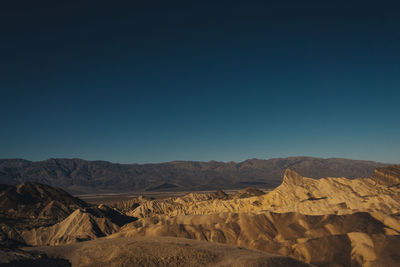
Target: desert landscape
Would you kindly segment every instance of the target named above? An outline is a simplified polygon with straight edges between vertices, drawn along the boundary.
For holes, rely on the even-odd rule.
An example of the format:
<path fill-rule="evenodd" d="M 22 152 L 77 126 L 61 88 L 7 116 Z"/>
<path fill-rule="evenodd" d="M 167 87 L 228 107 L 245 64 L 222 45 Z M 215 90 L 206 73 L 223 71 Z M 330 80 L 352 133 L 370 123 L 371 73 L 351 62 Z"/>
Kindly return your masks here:
<path fill-rule="evenodd" d="M 304 177 L 292 170 L 286 168 L 281 184 L 268 192 L 252 187 L 229 191 L 179 193 L 178 196 L 156 197 L 140 195 L 106 205 L 86 202 L 59 188 L 35 182 L 24 182 L 18 185 L 2 185 L 0 197 L 1 219 L 1 264 L 11 266 L 39 266 L 43 264 L 51 266 L 349 266 L 400 266 L 400 164 L 376 168 L 370 177 L 349 179 L 328 177 L 317 179 Z"/>
<path fill-rule="evenodd" d="M 312 267 L 400 267 L 400 1 L 355 1 L 287 0 L 283 1 L 231 0 L 60 1 L 0 1 L 0 267 L 99 267 L 201 267 Z"/>

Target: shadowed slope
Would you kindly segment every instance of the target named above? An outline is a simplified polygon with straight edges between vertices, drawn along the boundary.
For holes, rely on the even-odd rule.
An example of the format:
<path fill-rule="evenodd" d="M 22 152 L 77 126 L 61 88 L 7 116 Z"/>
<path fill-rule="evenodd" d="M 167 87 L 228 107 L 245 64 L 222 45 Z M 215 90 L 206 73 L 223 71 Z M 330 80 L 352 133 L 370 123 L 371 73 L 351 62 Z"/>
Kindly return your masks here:
<path fill-rule="evenodd" d="M 56 223 L 64 219 L 76 209 L 89 207 L 89 205 L 78 198 L 72 196 L 68 193 L 61 189 L 42 184 L 31 182 L 25 182 L 17 186 L 1 185 L 0 188 L 0 216 L 10 224 L 13 225 L 23 225 L 27 226 L 31 224 L 36 227 L 40 225 L 47 225 Z"/>
<path fill-rule="evenodd" d="M 121 226 L 136 220 L 135 218 L 124 215 L 113 209 L 104 205 L 100 205 L 99 207 L 95 208 L 77 209 L 64 220 L 58 223 L 48 227 L 42 227 L 20 232 L 21 236 L 26 244 L 35 246 L 44 245 L 56 245 L 84 241 L 99 238 L 117 232 Z"/>
<path fill-rule="evenodd" d="M 243 189 L 236 192 L 232 197 L 233 198 L 246 198 L 251 197 L 264 195 L 266 193 L 254 187 L 249 187 L 244 189 Z"/>
<path fill-rule="evenodd" d="M 83 201 L 72 196 L 63 190 L 46 185 L 30 182 L 26 182 L 16 186 L 11 186 L 1 185 L 0 208 L 1 213 L 0 222 L 0 246 L 8 248 L 17 247 L 24 243 L 32 245 L 48 245 L 68 243 L 78 241 L 91 239 L 110 234 L 116 232 L 120 226 L 135 220 L 135 218 L 130 217 L 104 205 L 96 207 L 91 207 Z"/>
<path fill-rule="evenodd" d="M 145 218 L 126 225 L 117 233 L 107 238 L 123 237 L 148 236 L 154 237 L 163 236 L 179 237 L 239 245 L 257 249 L 276 254 L 295 257 L 303 261 L 320 265 L 341 264 L 348 267 L 351 263 L 360 265 L 365 263 L 372 264 L 378 263 L 388 265 L 393 263 L 400 256 L 400 252 L 394 250 L 390 255 L 382 251 L 382 247 L 395 247 L 400 244 L 400 237 L 398 232 L 373 217 L 368 213 L 358 213 L 343 215 L 325 215 L 317 216 L 294 213 L 276 213 L 266 212 L 261 214 L 241 213 L 228 213 L 204 215 L 192 215 L 172 217 L 161 216 Z"/>
<path fill-rule="evenodd" d="M 310 265 L 298 261 L 292 258 L 273 255 L 263 252 L 232 246 L 185 239 L 160 237 L 155 238 L 125 238 L 101 239 L 80 243 L 63 246 L 38 248 L 51 256 L 66 258 L 72 263 L 72 266 L 183 266 L 216 266 L 259 267 L 263 266 L 270 267 L 285 267 L 289 266 L 298 267 L 305 267 Z"/>

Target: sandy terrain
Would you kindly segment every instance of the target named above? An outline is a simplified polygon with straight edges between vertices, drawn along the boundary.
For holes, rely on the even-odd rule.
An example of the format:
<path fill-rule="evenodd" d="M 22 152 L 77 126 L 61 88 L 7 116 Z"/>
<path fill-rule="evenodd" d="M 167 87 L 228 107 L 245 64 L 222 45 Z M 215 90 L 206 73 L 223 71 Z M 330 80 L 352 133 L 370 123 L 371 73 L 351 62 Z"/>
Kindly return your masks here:
<path fill-rule="evenodd" d="M 233 192 L 193 192 L 180 196 L 173 196 L 154 199 L 149 197 L 136 196 L 109 206 L 102 205 L 92 206 L 57 189 L 33 183 L 23 184 L 16 187 L 7 186 L 0 196 L 5 220 L 0 223 L 1 252 L 5 259 L 21 259 L 25 257 L 31 261 L 44 260 L 37 255 L 25 254 L 18 249 L 24 244 L 35 246 L 28 251 L 41 250 L 51 257 L 66 259 L 75 266 L 205 266 L 296 266 L 298 261 L 318 266 L 363 266 L 367 267 L 400 266 L 400 168 L 398 164 L 385 169 L 378 169 L 371 178 L 348 179 L 344 178 L 329 178 L 315 179 L 303 177 L 291 170 L 286 171 L 281 185 L 268 193 L 255 188 L 248 188 Z M 13 225 L 15 218 L 8 218 L 6 214 L 17 215 L 23 221 Z M 38 220 L 46 222 L 34 225 Z M 67 197 L 65 202 L 61 196 Z"/>
<path fill-rule="evenodd" d="M 27 250 L 39 250 L 45 252 L 51 257 L 66 258 L 72 263 L 72 266 L 194 266 L 245 266 L 249 267 L 264 266 L 283 266 L 304 267 L 309 265 L 288 257 L 277 256 L 255 250 L 247 249 L 242 247 L 178 238 L 157 237 L 155 238 L 120 238 L 106 239 L 102 238 L 96 240 L 55 247 L 48 247 L 30 248 Z"/>

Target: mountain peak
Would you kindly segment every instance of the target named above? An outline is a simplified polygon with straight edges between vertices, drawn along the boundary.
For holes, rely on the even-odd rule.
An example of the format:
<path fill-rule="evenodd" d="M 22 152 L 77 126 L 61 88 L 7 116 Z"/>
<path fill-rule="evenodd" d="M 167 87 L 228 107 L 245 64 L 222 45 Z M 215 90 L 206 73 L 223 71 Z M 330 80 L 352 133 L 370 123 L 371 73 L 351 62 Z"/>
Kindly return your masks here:
<path fill-rule="evenodd" d="M 289 169 L 286 169 L 284 173 L 283 182 L 281 183 L 285 184 L 289 184 L 294 185 L 300 184 L 303 179 L 303 177 L 301 176 L 296 172 Z"/>

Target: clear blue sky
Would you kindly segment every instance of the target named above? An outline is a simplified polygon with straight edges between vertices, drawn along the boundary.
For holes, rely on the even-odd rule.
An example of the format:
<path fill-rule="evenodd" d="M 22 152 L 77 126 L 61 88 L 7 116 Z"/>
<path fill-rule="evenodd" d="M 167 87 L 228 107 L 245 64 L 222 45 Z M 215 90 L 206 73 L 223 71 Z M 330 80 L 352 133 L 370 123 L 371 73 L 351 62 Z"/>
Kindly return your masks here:
<path fill-rule="evenodd" d="M 116 4 L 112 1 L 62 1 L 9 1 L 8 7 L 3 2 L 0 12 L 0 158 L 23 158 L 31 160 L 41 160 L 53 157 L 75 157 L 125 163 L 138 162 L 160 162 L 174 160 L 204 160 L 239 161 L 251 158 L 265 158 L 304 155 L 323 157 L 340 157 L 400 163 L 400 7 L 396 2 L 364 1 L 126 1 Z"/>

